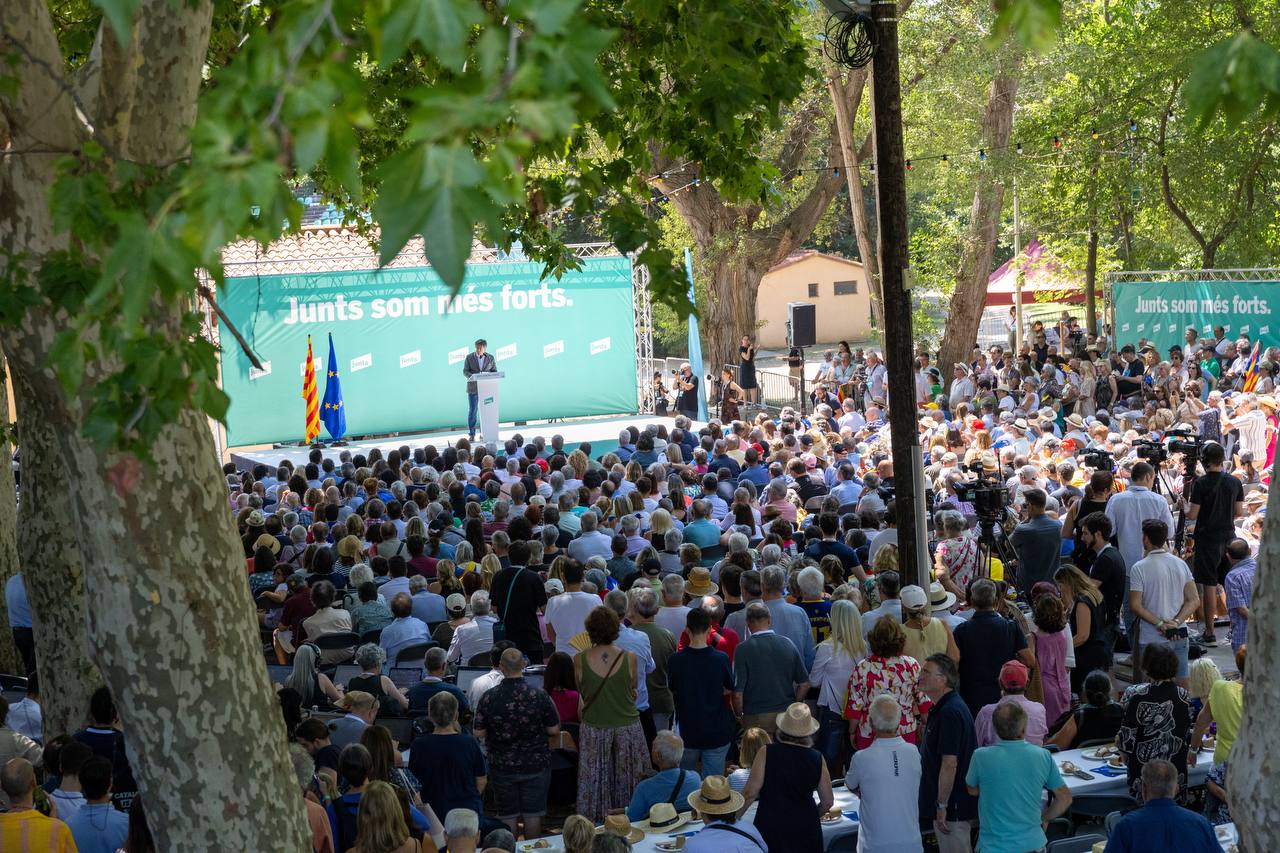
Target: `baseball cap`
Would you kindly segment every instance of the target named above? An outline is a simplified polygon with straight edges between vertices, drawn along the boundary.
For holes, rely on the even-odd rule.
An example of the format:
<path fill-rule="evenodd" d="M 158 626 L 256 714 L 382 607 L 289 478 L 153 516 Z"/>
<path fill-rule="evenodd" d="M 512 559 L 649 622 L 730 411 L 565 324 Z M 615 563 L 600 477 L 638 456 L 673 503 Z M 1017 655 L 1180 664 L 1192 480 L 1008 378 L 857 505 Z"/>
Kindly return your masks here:
<path fill-rule="evenodd" d="M 901 589 L 899 595 L 902 608 L 911 610 L 922 609 L 928 607 L 929 601 L 925 592 L 919 585 L 909 585 Z"/>
<path fill-rule="evenodd" d="M 448 596 L 446 600 L 446 607 L 449 612 L 458 613 L 464 612 L 466 607 L 466 601 L 463 595 L 459 593 L 453 593 Z"/>
<path fill-rule="evenodd" d="M 999 683 L 1001 687 L 1019 689 L 1026 687 L 1029 679 L 1029 671 L 1026 665 L 1016 660 L 1012 660 L 1005 663 L 1001 668 L 999 675 Z"/>

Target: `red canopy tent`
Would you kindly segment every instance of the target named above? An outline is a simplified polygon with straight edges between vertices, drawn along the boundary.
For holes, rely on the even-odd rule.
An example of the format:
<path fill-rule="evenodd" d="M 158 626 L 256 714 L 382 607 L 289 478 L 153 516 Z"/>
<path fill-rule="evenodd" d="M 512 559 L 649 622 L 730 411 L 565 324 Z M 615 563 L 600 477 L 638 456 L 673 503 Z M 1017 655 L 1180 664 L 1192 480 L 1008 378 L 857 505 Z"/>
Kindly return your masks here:
<path fill-rule="evenodd" d="M 1037 239 L 1032 239 L 1020 254 L 998 268 L 990 275 L 985 306 L 1013 306 L 1018 268 L 1023 270 L 1022 298 L 1024 306 L 1036 302 L 1071 303 L 1084 303 L 1085 295 L 1083 278 L 1079 273 L 1061 266 Z"/>

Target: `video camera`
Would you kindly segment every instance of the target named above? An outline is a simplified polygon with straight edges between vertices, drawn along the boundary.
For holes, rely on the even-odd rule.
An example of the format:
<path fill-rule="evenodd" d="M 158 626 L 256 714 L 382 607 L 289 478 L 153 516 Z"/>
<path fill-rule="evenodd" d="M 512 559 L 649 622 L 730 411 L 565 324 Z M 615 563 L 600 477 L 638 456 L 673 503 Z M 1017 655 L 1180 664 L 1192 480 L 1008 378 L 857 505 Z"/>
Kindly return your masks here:
<path fill-rule="evenodd" d="M 1156 465 L 1166 462 L 1168 458 L 1168 450 L 1165 445 L 1158 441 L 1147 439 L 1141 439 L 1134 442 L 1136 455 L 1141 459 L 1151 464 Z"/>
<path fill-rule="evenodd" d="M 1172 453 L 1181 453 L 1190 462 L 1198 461 L 1206 441 L 1187 429 L 1170 429 L 1165 434 L 1168 451 Z"/>
<path fill-rule="evenodd" d="M 997 478 L 986 476 L 981 462 L 975 462 L 963 468 L 977 475 L 976 479 L 956 481 L 953 486 L 958 500 L 973 505 L 975 512 L 980 521 L 997 523 L 1004 518 L 1008 502 L 1008 490 Z"/>
<path fill-rule="evenodd" d="M 1103 449 L 1097 448 L 1084 451 L 1081 455 L 1084 465 L 1097 471 L 1114 471 L 1114 457 L 1112 453 Z"/>

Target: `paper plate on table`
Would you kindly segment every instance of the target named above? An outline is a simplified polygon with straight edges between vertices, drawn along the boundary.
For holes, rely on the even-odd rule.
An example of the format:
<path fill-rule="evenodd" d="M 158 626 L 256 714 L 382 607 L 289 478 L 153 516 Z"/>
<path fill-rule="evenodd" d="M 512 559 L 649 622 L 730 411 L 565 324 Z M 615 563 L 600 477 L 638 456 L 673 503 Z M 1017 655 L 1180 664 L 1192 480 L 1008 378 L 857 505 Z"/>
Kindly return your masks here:
<path fill-rule="evenodd" d="M 1114 745 L 1105 745 L 1098 747 L 1089 749 L 1082 752 L 1082 757 L 1089 760 L 1098 760 L 1105 761 L 1118 752 Z"/>
<path fill-rule="evenodd" d="M 521 853 L 559 853 L 564 850 L 559 838 L 541 838 L 531 841 L 522 841 L 517 844 L 517 850 Z"/>

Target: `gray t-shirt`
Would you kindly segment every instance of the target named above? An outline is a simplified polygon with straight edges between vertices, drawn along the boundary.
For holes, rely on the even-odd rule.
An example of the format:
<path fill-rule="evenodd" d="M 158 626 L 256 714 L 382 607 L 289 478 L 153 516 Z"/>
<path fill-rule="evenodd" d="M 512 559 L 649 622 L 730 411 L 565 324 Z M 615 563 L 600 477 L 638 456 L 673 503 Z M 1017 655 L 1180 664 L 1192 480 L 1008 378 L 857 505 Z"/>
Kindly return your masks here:
<path fill-rule="evenodd" d="M 735 651 L 734 668 L 736 690 L 743 694 L 743 715 L 782 712 L 795 700 L 795 685 L 808 681 L 808 674 L 798 651 L 790 640 L 770 630 L 753 634 Z"/>

